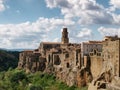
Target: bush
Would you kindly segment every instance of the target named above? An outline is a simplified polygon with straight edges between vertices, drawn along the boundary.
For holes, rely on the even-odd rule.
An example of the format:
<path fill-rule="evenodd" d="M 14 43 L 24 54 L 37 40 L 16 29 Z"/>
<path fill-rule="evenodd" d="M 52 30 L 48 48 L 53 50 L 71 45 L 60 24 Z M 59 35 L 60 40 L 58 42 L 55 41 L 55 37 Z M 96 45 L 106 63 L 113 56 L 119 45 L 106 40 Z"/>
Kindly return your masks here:
<path fill-rule="evenodd" d="M 87 90 L 87 87 L 83 88 L 78 88 L 74 86 L 68 87 L 70 86 L 68 86 L 64 83 L 57 80 L 56 80 L 55 76 L 51 74 L 52 75 L 48 74 L 44 74 L 40 72 L 37 72 L 33 74 L 34 73 L 27 74 L 23 71 L 22 71 L 15 69 L 11 70 L 13 69 L 9 69 L 9 71 L 0 73 L 0 90 Z"/>
<path fill-rule="evenodd" d="M 13 83 L 19 83 L 19 81 L 21 81 L 25 79 L 26 81 L 27 79 L 27 78 L 24 72 L 22 71 L 18 72 L 17 72 L 12 75 L 10 79 L 10 82 Z"/>
<path fill-rule="evenodd" d="M 42 90 L 44 89 L 40 86 L 29 86 L 31 87 L 27 90 Z"/>

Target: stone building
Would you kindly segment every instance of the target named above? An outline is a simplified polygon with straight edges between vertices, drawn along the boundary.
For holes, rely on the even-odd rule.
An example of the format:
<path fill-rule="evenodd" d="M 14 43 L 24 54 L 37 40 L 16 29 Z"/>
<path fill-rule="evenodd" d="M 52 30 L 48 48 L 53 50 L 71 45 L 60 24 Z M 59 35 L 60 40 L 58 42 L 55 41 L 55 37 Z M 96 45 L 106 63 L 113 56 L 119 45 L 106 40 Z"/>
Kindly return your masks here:
<path fill-rule="evenodd" d="M 106 36 L 103 43 L 103 52 L 102 50 L 103 55 L 102 55 L 104 62 L 104 67 L 106 67 L 106 69 L 109 69 L 107 70 L 112 69 L 113 76 L 114 75 L 120 77 L 120 38 L 117 37 L 119 36 Z"/>
<path fill-rule="evenodd" d="M 82 42 L 81 45 L 81 55 L 82 61 L 81 61 L 83 64 L 84 66 L 84 63 L 87 63 L 83 61 L 85 61 L 84 58 L 88 58 L 89 57 L 89 53 L 93 51 L 93 50 L 97 51 L 102 52 L 102 42 L 100 41 L 90 41 L 88 42 Z"/>
<path fill-rule="evenodd" d="M 66 83 L 70 86 L 75 85 L 81 86 L 86 85 L 89 80 L 85 79 L 89 76 L 91 76 L 89 69 L 88 71 L 84 68 L 82 68 L 81 57 L 81 44 L 71 43 L 69 43 L 68 33 L 67 28 L 63 28 L 62 36 L 61 41 L 61 43 L 57 42 L 41 42 L 39 48 L 35 50 L 31 51 L 24 51 L 20 53 L 20 57 L 19 61 L 18 66 L 19 69 L 23 69 L 27 71 L 25 72 L 32 72 L 41 71 L 49 73 L 51 73 L 55 74 L 57 78 Z M 88 74 L 85 73 L 89 72 L 88 73 Z M 83 74 L 80 74 L 81 73 Z M 83 81 L 80 81 L 81 80 Z"/>
<path fill-rule="evenodd" d="M 100 74 L 102 72 L 103 66 L 103 58 L 100 56 L 102 56 L 102 52 L 95 49 L 92 49 L 94 50 L 89 53 L 90 59 L 90 65 L 91 63 L 90 68 L 93 78 L 97 78 Z"/>
<path fill-rule="evenodd" d="M 104 40 L 102 42 L 103 46 L 102 48 L 102 52 L 100 58 L 99 56 L 95 58 L 92 56 L 90 56 L 92 61 L 94 61 L 90 63 L 93 64 L 91 68 L 91 72 L 93 72 L 93 76 L 94 76 L 97 78 L 94 78 L 94 79 L 90 85 L 89 86 L 88 90 L 97 90 L 101 89 L 110 90 L 120 90 L 120 38 L 117 36 L 105 36 Z M 93 69 L 96 67 L 97 70 Z M 96 77 L 96 73 L 98 76 Z M 98 67 L 100 68 L 97 68 Z"/>
<path fill-rule="evenodd" d="M 46 55 L 46 51 L 48 51 L 53 48 L 59 48 L 61 44 L 62 43 L 56 42 L 41 42 L 39 48 L 39 52 L 43 55 L 41 56 L 45 56 Z"/>
<path fill-rule="evenodd" d="M 83 57 L 87 55 L 89 55 L 90 52 L 94 50 L 96 50 L 100 52 L 102 52 L 102 41 L 91 41 L 87 42 L 82 42 L 81 45 L 81 51 L 82 57 Z"/>
<path fill-rule="evenodd" d="M 69 40 L 67 28 L 63 28 L 61 42 L 41 42 L 39 47 L 36 49 L 32 51 L 24 51 L 20 53 L 19 61 L 18 66 L 19 69 L 23 69 L 27 71 L 25 72 L 32 72 L 41 71 L 47 73 L 52 73 L 57 76 L 55 77 L 58 79 L 59 79 L 67 84 L 67 85 L 72 86 L 72 85 L 83 86 L 88 85 L 92 80 L 94 81 L 94 85 L 93 86 L 97 84 L 96 82 L 102 81 L 107 82 L 108 82 L 112 81 L 111 77 L 114 76 L 120 77 L 120 38 L 119 38 L 116 36 L 106 36 L 104 40 L 102 41 L 93 41 L 83 42 L 78 44 L 74 43 L 70 43 Z M 98 86 L 101 87 L 101 84 Z"/>
<path fill-rule="evenodd" d="M 33 53 L 33 51 L 29 50 L 25 51 L 24 51 L 19 54 L 19 58 L 18 67 L 20 69 L 25 68 L 26 62 L 26 57 L 32 55 Z"/>
<path fill-rule="evenodd" d="M 62 44 L 68 44 L 69 42 L 68 34 L 67 29 L 68 28 L 63 28 L 62 36 L 61 41 Z"/>

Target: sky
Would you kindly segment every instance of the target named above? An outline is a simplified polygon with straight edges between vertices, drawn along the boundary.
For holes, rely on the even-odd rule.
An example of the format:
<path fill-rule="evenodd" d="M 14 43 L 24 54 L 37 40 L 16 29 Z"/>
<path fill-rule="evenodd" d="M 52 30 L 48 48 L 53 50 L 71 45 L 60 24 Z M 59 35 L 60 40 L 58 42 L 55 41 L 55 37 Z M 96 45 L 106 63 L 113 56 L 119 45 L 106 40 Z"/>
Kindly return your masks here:
<path fill-rule="evenodd" d="M 120 38 L 120 0 L 0 0 L 0 48 L 15 49 L 34 49 L 39 47 L 41 41 L 42 42 L 60 42 L 61 40 L 61 34 L 62 28 L 67 27 L 68 29 L 70 42 L 73 43 L 80 43 L 85 41 L 94 40 L 101 40 L 105 37 L 103 36 L 108 36 L 113 35 L 111 36 L 118 35 Z"/>

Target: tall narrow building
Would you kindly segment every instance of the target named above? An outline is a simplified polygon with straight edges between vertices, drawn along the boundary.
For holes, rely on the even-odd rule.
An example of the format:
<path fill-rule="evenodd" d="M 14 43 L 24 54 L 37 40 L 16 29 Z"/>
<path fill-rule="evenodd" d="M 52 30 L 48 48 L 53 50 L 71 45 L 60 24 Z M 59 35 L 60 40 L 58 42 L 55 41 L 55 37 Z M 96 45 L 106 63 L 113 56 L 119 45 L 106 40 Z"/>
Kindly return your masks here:
<path fill-rule="evenodd" d="M 61 41 L 62 44 L 68 44 L 69 42 L 68 33 L 67 28 L 63 28 Z"/>

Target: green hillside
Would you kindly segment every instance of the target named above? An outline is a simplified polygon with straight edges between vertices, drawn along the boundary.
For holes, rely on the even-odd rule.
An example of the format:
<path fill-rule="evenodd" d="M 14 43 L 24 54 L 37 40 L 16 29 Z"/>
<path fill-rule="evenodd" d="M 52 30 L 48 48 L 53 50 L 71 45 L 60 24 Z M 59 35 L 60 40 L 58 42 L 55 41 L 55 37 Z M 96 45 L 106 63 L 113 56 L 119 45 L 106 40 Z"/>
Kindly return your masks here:
<path fill-rule="evenodd" d="M 10 51 L 0 50 L 0 71 L 5 71 L 9 69 L 10 68 L 16 68 L 18 63 L 19 52 L 15 51 Z"/>
<path fill-rule="evenodd" d="M 87 87 L 80 88 L 74 87 L 76 86 L 72 86 L 70 87 L 65 84 L 65 83 L 59 81 L 59 79 L 58 81 L 54 75 L 47 74 L 40 72 L 32 73 L 28 73 L 28 74 L 23 71 L 24 70 L 19 70 L 15 69 L 17 66 L 18 62 L 19 52 L 15 51 L 10 51 L 0 50 L 0 90 L 87 90 Z M 9 69 L 12 68 L 14 69 Z"/>
<path fill-rule="evenodd" d="M 58 80 L 55 79 L 57 78 L 53 75 L 40 73 L 42 72 L 30 73 L 26 74 L 24 71 L 15 69 L 13 70 L 9 69 L 9 70 L 5 72 L 1 72 L 0 75 L 0 90 L 87 90 L 87 87 L 78 88 L 74 86 L 68 87 L 70 86 L 68 86 L 64 83 L 63 83 Z"/>

